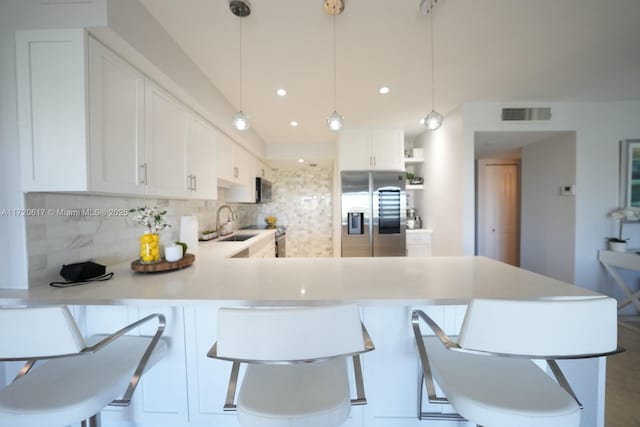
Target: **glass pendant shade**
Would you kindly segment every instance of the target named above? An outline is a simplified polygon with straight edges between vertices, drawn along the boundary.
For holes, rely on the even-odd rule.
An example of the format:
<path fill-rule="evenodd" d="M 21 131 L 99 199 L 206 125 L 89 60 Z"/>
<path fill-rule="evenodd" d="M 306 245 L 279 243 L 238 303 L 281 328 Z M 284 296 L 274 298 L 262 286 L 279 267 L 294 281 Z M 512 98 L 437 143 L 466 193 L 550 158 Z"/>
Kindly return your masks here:
<path fill-rule="evenodd" d="M 243 111 L 239 111 L 233 115 L 232 123 L 234 127 L 235 128 L 239 131 L 243 131 L 248 130 L 250 126 L 250 122 L 249 118 Z"/>
<path fill-rule="evenodd" d="M 442 124 L 443 120 L 443 116 L 439 113 L 434 110 L 431 110 L 433 111 L 428 114 L 427 114 L 424 120 L 424 124 L 428 130 L 435 130 L 439 128 Z"/>
<path fill-rule="evenodd" d="M 343 118 L 337 111 L 333 111 L 326 119 L 328 128 L 333 131 L 338 131 L 342 128 L 343 124 Z"/>

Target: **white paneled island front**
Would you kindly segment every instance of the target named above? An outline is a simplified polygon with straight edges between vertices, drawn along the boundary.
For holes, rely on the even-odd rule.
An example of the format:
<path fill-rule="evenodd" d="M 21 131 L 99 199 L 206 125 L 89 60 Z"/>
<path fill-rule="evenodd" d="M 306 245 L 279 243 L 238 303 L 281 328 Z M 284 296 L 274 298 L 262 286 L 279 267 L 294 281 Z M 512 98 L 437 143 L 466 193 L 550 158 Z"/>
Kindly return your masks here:
<path fill-rule="evenodd" d="M 32 304 L 66 304 L 72 306 L 76 317 L 87 335 L 112 331 L 149 312 L 164 312 L 167 316 L 167 335 L 171 341 L 169 355 L 145 376 L 130 408 L 108 408 L 103 413 L 103 426 L 237 426 L 235 414 L 222 411 L 231 364 L 207 358 L 206 354 L 216 338 L 216 310 L 222 306 L 293 306 L 344 303 L 356 303 L 361 306 L 362 316 L 377 349 L 363 357 L 368 406 L 353 408 L 347 426 L 416 426 L 424 424 L 416 419 L 420 370 L 410 325 L 410 313 L 413 308 L 425 309 L 450 334 L 458 333 L 468 302 L 476 298 L 501 298 L 535 300 L 563 298 L 594 298 L 602 295 L 587 290 L 482 257 L 378 258 L 338 258 L 236 259 L 220 258 L 221 242 L 201 244 L 195 264 L 185 269 L 166 273 L 143 274 L 132 272 L 127 263 L 109 267 L 115 273 L 113 280 L 63 289 L 53 288 L 45 285 L 25 290 L 0 290 L 0 304 L 5 305 Z M 604 378 L 605 359 L 588 359 L 561 364 L 584 406 L 582 426 L 603 426 Z M 5 367 L 6 379 L 17 369 L 16 364 Z"/>

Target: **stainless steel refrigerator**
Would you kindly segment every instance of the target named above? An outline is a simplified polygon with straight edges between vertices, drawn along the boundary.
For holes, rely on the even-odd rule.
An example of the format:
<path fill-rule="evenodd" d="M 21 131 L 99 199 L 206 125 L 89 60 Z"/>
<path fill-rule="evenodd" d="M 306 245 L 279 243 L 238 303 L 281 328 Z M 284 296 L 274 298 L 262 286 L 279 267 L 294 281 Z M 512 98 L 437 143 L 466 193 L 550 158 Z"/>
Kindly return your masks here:
<path fill-rule="evenodd" d="M 405 177 L 403 172 L 341 172 L 341 179 L 341 253 L 342 257 L 395 256 L 406 256 L 406 209 Z"/>

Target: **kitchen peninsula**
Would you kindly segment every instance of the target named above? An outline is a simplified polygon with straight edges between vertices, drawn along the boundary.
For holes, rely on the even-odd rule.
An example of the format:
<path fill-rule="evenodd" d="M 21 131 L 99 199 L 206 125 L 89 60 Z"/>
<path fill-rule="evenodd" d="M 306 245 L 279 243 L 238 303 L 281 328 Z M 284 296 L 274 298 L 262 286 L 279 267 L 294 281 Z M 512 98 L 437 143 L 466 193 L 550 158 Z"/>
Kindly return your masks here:
<path fill-rule="evenodd" d="M 131 408 L 108 408 L 102 413 L 105 426 L 198 426 L 203 425 L 236 426 L 236 418 L 222 411 L 230 365 L 206 358 L 206 353 L 216 338 L 216 310 L 222 306 L 294 306 L 356 302 L 362 307 L 362 316 L 377 349 L 363 358 L 368 405 L 354 408 L 347 426 L 421 425 L 416 418 L 419 374 L 418 361 L 410 329 L 410 312 L 414 307 L 425 310 L 440 323 L 448 334 L 457 334 L 468 302 L 475 298 L 506 298 L 536 300 L 572 298 L 600 298 L 597 293 L 482 257 L 380 258 L 219 259 L 220 243 L 201 243 L 197 263 L 185 269 L 161 274 L 141 274 L 132 272 L 127 263 L 113 266 L 114 277 L 111 281 L 64 289 L 42 286 L 24 290 L 0 290 L 0 302 L 4 305 L 29 304 L 70 304 L 86 335 L 100 333 L 150 312 L 163 312 L 167 317 L 167 334 L 172 344 L 169 356 L 144 377 L 143 385 Z M 595 426 L 604 395 L 604 359 L 588 359 L 563 363 L 569 380 L 575 383 L 580 400 L 585 404 L 582 426 Z"/>

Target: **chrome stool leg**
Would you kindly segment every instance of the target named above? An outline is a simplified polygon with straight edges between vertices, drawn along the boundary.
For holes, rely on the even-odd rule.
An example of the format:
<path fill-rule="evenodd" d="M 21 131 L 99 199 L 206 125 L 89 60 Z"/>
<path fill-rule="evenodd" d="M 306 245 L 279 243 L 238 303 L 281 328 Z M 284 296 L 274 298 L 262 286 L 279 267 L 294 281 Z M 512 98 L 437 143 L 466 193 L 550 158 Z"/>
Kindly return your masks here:
<path fill-rule="evenodd" d="M 94 415 L 87 420 L 83 420 L 81 423 L 81 427 L 100 427 L 101 425 L 100 419 L 100 415 L 99 413 Z"/>

